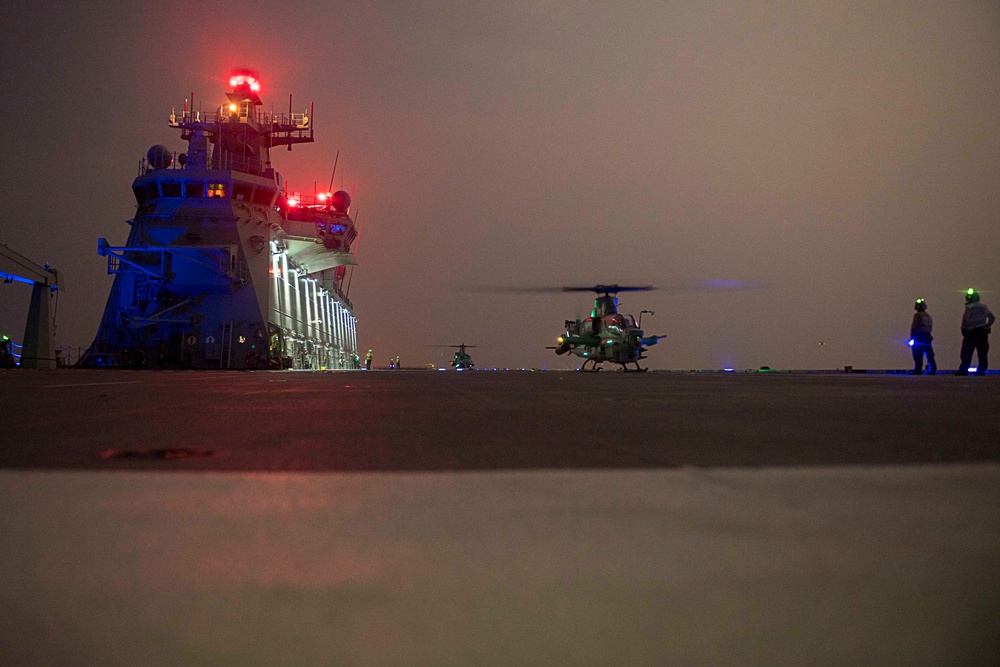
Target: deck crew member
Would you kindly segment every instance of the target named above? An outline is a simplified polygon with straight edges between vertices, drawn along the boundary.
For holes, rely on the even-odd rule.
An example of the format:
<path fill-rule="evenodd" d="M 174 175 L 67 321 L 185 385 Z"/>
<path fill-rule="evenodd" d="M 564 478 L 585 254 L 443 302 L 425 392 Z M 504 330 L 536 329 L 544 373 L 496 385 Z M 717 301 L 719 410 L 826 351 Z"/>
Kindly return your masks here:
<path fill-rule="evenodd" d="M 978 364 L 975 371 L 976 375 L 985 375 L 988 368 L 989 334 L 996 318 L 986 305 L 981 303 L 979 293 L 970 287 L 965 296 L 966 304 L 962 319 L 961 328 L 963 338 L 960 355 L 960 366 L 955 375 L 968 375 L 974 350 L 977 354 L 978 358 Z"/>
<path fill-rule="evenodd" d="M 935 375 L 937 368 L 932 343 L 932 337 L 933 319 L 927 311 L 927 304 L 923 298 L 917 298 L 914 307 L 915 312 L 910 329 L 910 342 L 914 364 L 913 375 L 921 375 L 925 355 L 927 360 L 928 374 Z"/>

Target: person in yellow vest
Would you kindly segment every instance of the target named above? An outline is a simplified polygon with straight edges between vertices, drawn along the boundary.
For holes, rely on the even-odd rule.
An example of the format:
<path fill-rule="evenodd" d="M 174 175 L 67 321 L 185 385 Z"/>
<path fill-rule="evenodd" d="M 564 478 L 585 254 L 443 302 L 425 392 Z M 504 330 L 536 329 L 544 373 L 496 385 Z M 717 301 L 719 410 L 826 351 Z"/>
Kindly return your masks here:
<path fill-rule="evenodd" d="M 366 370 L 371 370 L 371 366 L 373 358 L 373 353 L 370 348 L 365 355 L 365 366 Z"/>

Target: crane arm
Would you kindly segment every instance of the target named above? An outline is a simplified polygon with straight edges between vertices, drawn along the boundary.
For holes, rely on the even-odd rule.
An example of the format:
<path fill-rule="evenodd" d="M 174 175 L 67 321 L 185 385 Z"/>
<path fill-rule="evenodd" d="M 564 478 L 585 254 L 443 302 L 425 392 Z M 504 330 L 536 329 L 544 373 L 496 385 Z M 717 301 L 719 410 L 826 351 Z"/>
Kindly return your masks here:
<path fill-rule="evenodd" d="M 56 270 L 47 266 L 41 266 L 23 256 L 5 245 L 0 244 L 0 276 L 7 282 L 24 282 L 30 284 L 40 284 L 55 288 L 58 284 L 58 274 Z"/>

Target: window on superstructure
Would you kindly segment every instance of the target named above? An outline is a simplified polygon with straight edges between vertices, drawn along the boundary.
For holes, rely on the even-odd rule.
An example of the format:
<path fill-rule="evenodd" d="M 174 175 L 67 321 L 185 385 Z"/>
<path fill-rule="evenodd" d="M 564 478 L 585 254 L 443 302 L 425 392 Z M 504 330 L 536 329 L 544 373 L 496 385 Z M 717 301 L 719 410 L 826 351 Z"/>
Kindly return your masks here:
<path fill-rule="evenodd" d="M 250 184 L 238 182 L 234 182 L 233 189 L 233 199 L 241 201 L 250 201 L 252 192 L 252 187 Z"/>
<path fill-rule="evenodd" d="M 153 200 L 158 199 L 160 195 L 158 183 L 154 182 L 151 182 L 146 184 L 145 188 L 148 200 Z"/>
<path fill-rule="evenodd" d="M 205 198 L 205 183 L 198 181 L 189 181 L 184 184 L 185 190 L 185 196 L 188 198 Z"/>
<path fill-rule="evenodd" d="M 208 198 L 226 198 L 226 183 L 208 183 Z"/>
<path fill-rule="evenodd" d="M 165 181 L 161 184 L 164 197 L 182 197 L 181 186 L 180 182 L 173 182 Z"/>
<path fill-rule="evenodd" d="M 137 186 L 133 188 L 133 189 L 136 200 L 138 205 L 144 204 L 148 199 L 145 187 L 141 186 Z"/>

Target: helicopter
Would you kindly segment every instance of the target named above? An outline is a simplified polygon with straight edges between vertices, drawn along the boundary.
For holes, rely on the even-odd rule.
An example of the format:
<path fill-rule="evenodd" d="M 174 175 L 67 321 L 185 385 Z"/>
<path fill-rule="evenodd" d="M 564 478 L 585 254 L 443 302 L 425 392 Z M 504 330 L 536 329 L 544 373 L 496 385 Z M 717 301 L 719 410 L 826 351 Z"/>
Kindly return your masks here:
<path fill-rule="evenodd" d="M 454 355 L 454 359 L 450 365 L 457 370 L 464 370 L 473 368 L 474 364 L 471 357 L 467 352 L 467 348 L 477 347 L 474 345 L 467 345 L 462 343 L 458 345 L 435 345 L 432 347 L 438 347 L 457 348 L 458 350 Z"/>
<path fill-rule="evenodd" d="M 597 295 L 589 318 L 565 321 L 565 334 L 558 337 L 558 345 L 546 349 L 554 349 L 557 355 L 569 353 L 584 358 L 580 371 L 598 371 L 605 361 L 620 365 L 624 371 L 644 372 L 649 369 L 641 367 L 639 363 L 645 356 L 648 347 L 657 344 L 665 335 L 646 336 L 632 315 L 618 313 L 617 293 L 626 292 L 650 291 L 656 288 L 649 286 L 622 286 L 615 284 L 583 287 L 562 287 L 561 292 L 579 292 L 592 291 Z"/>
<path fill-rule="evenodd" d="M 561 355 L 568 353 L 582 358 L 581 371 L 598 371 L 605 361 L 621 366 L 623 371 L 644 372 L 649 369 L 639 365 L 649 347 L 657 343 L 667 335 L 645 335 L 641 327 L 642 313 L 654 314 L 649 310 L 641 310 L 638 321 L 630 314 L 619 313 L 617 294 L 622 292 L 661 291 L 673 293 L 706 292 L 761 289 L 765 285 L 739 280 L 715 279 L 710 280 L 685 280 L 654 286 L 624 286 L 616 284 L 600 284 L 592 286 L 557 287 L 494 287 L 488 286 L 464 287 L 463 291 L 499 294 L 536 294 L 560 292 L 593 292 L 597 295 L 590 316 L 584 319 L 565 320 L 565 333 L 557 338 L 558 345 L 546 347 Z"/>
<path fill-rule="evenodd" d="M 448 346 L 449 347 L 458 348 L 458 351 L 454 355 L 454 359 L 451 364 L 456 370 L 463 370 L 475 367 L 471 357 L 466 350 L 476 346 L 463 344 Z"/>

